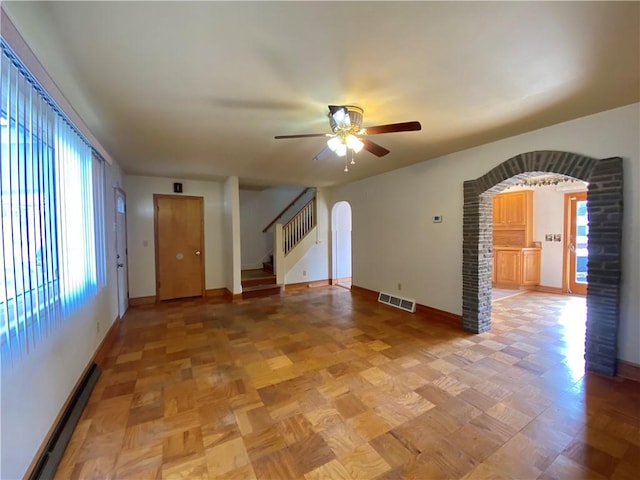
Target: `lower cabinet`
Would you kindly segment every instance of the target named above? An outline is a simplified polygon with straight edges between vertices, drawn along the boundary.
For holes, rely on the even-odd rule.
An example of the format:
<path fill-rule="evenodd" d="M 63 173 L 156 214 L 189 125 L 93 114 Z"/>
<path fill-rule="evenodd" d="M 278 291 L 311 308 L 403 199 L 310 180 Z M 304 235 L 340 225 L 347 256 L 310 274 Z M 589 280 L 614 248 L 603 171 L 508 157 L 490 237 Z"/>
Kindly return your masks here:
<path fill-rule="evenodd" d="M 509 247 L 494 247 L 493 281 L 496 286 L 513 287 L 531 287 L 540 284 L 540 248 L 536 247 L 527 248 Z"/>
<path fill-rule="evenodd" d="M 521 256 L 519 251 L 515 250 L 500 250 L 496 252 L 496 284 L 513 285 L 519 285 L 521 281 Z"/>
<path fill-rule="evenodd" d="M 540 284 L 540 276 L 541 252 L 539 248 L 526 248 L 522 250 L 522 272 L 521 285 L 525 286 L 534 286 Z"/>

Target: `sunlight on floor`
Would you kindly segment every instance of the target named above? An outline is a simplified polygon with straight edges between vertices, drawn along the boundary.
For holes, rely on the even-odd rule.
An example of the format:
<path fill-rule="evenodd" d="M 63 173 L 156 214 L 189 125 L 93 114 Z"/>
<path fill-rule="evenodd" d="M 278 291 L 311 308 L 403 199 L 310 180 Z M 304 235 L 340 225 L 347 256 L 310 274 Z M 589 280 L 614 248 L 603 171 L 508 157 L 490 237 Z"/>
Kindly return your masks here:
<path fill-rule="evenodd" d="M 584 375 L 585 369 L 585 362 L 584 358 L 586 331 L 586 297 L 566 297 L 566 302 L 559 317 L 558 322 L 562 327 L 560 331 L 562 338 L 566 344 L 566 363 L 574 380 L 578 380 Z"/>

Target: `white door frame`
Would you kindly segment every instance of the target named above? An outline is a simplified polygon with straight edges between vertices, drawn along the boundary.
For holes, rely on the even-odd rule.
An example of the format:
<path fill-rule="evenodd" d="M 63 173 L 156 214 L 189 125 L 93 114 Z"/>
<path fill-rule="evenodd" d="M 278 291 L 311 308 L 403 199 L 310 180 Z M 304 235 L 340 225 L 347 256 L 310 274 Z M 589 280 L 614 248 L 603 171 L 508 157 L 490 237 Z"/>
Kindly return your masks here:
<path fill-rule="evenodd" d="M 342 223 L 338 217 L 339 212 L 341 205 L 346 205 L 349 210 L 349 228 L 348 232 L 349 238 L 351 238 L 352 220 L 352 212 L 351 205 L 346 201 L 339 201 L 334 204 L 331 211 L 332 241 L 332 284 L 339 284 L 341 278 L 351 278 L 352 274 L 352 250 L 350 240 L 348 246 L 349 250 L 348 255 L 349 262 L 348 269 L 348 275 L 340 275 L 341 269 L 345 265 L 340 265 L 339 257 L 344 257 L 340 252 L 344 246 L 341 242 L 339 232 L 345 233 L 340 228 Z"/>
<path fill-rule="evenodd" d="M 120 187 L 114 187 L 115 241 L 116 265 L 117 292 L 118 298 L 118 316 L 122 319 L 128 307 L 129 300 L 128 279 L 128 259 L 127 236 L 126 213 L 126 193 Z"/>

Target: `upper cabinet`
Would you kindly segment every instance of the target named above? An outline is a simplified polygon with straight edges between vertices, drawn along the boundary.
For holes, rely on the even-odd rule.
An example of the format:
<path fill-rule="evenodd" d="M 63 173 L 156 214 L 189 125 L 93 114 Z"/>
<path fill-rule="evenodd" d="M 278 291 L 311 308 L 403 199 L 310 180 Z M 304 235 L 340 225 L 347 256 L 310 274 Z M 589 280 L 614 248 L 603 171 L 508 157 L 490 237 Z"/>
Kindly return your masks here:
<path fill-rule="evenodd" d="M 533 190 L 523 190 L 519 191 L 494 195 L 493 202 L 493 222 L 494 228 L 523 228 L 532 222 L 533 204 Z"/>
<path fill-rule="evenodd" d="M 533 240 L 533 190 L 521 190 L 495 195 L 493 199 L 493 284 L 502 287 L 534 288 L 540 281 L 540 247 L 534 247 Z"/>
<path fill-rule="evenodd" d="M 512 192 L 495 195 L 493 199 L 493 213 L 494 245 L 525 247 L 531 246 L 533 239 L 533 190 L 522 190 L 520 191 Z"/>

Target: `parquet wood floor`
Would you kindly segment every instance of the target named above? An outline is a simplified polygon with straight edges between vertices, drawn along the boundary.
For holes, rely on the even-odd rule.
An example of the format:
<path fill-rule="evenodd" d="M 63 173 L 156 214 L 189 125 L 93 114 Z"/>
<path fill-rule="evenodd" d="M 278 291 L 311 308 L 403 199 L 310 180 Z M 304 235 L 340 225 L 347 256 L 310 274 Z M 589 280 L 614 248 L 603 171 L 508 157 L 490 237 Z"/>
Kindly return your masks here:
<path fill-rule="evenodd" d="M 565 479 L 636 478 L 640 469 L 640 384 L 583 372 L 584 298 L 528 293 L 494 303 L 493 331 L 476 336 L 421 316 L 390 308 L 342 288 L 325 287 L 231 304 L 214 303 L 206 300 L 179 301 L 130 309 L 124 319 L 121 338 L 116 342 L 58 469 L 57 479 L 411 479 Z"/>

